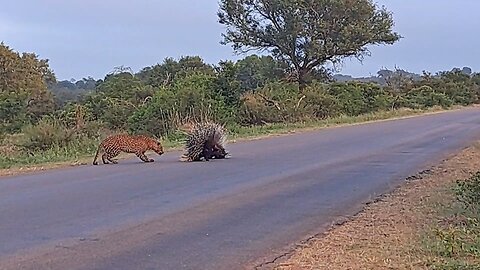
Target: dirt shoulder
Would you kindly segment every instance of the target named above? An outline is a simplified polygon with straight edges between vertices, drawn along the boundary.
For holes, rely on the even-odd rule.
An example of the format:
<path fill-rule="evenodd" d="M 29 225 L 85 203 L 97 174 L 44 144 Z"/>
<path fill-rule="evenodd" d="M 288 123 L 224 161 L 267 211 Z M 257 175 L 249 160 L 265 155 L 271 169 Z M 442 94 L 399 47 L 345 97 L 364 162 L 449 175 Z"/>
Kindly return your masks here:
<path fill-rule="evenodd" d="M 440 205 L 450 205 L 453 200 L 452 187 L 457 179 L 467 179 L 474 173 L 480 170 L 480 143 L 477 143 L 454 156 L 408 180 L 405 184 L 390 194 L 386 195 L 376 202 L 368 205 L 364 210 L 352 219 L 343 224 L 333 228 L 325 234 L 317 236 L 296 248 L 293 252 L 278 260 L 272 267 L 277 270 L 312 269 L 446 269 L 434 267 L 435 262 L 441 261 L 425 243 L 425 237 L 444 217 Z"/>

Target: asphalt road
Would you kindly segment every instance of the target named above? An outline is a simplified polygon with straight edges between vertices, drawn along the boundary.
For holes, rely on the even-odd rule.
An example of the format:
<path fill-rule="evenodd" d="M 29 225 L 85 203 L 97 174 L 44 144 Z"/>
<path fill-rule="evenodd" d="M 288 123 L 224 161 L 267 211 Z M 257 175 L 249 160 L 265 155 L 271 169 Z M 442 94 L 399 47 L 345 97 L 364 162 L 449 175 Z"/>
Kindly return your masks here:
<path fill-rule="evenodd" d="M 480 108 L 464 110 L 399 120 L 328 129 L 233 144 L 227 147 L 233 155 L 230 159 L 196 163 L 179 163 L 180 152 L 171 152 L 160 157 L 150 154 L 157 162 L 145 165 L 136 159 L 123 160 L 117 165 L 75 167 L 0 179 L 0 269 L 238 269 L 249 268 L 272 259 L 287 250 L 291 245 L 325 229 L 334 222 L 359 211 L 365 203 L 399 185 L 407 177 L 469 144 L 480 136 Z"/>

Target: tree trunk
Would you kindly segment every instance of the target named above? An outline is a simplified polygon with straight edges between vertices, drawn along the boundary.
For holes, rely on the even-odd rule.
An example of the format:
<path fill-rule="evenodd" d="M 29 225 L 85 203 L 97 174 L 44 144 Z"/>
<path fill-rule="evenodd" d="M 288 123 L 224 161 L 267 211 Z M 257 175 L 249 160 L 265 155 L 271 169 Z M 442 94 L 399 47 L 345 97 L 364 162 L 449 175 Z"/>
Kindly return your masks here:
<path fill-rule="evenodd" d="M 307 85 L 307 77 L 309 73 L 309 71 L 305 69 L 299 69 L 297 72 L 297 79 L 299 87 L 300 92 L 303 92 Z"/>

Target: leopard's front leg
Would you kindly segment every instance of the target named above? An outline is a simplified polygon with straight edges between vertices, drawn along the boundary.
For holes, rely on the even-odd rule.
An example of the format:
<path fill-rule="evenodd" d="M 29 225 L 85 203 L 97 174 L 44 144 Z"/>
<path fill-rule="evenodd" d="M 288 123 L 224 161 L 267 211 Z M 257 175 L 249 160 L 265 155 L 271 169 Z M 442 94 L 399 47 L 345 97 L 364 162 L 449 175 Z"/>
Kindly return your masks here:
<path fill-rule="evenodd" d="M 142 161 L 147 162 L 154 162 L 154 160 L 153 159 L 149 159 L 145 154 L 144 152 L 139 152 L 141 153 L 136 153 L 137 157 L 139 157 Z"/>

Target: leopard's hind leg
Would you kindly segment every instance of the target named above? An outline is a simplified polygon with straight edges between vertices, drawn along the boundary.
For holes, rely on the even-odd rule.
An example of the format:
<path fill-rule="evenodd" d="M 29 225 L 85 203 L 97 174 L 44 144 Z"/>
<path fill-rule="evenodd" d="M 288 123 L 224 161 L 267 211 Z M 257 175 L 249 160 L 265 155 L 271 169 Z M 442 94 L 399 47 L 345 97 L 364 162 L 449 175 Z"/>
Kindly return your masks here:
<path fill-rule="evenodd" d="M 105 153 L 103 153 L 101 157 L 102 159 L 103 164 L 109 164 L 109 162 L 107 160 L 107 154 Z"/>
<path fill-rule="evenodd" d="M 107 163 L 110 162 L 117 165 L 118 161 L 113 159 L 115 157 L 119 155 L 120 153 L 120 151 L 115 149 L 113 149 L 103 155 L 102 156 L 102 162 L 103 160 L 105 164 L 109 164 Z M 106 160 L 109 162 L 105 163 L 105 161 Z"/>

